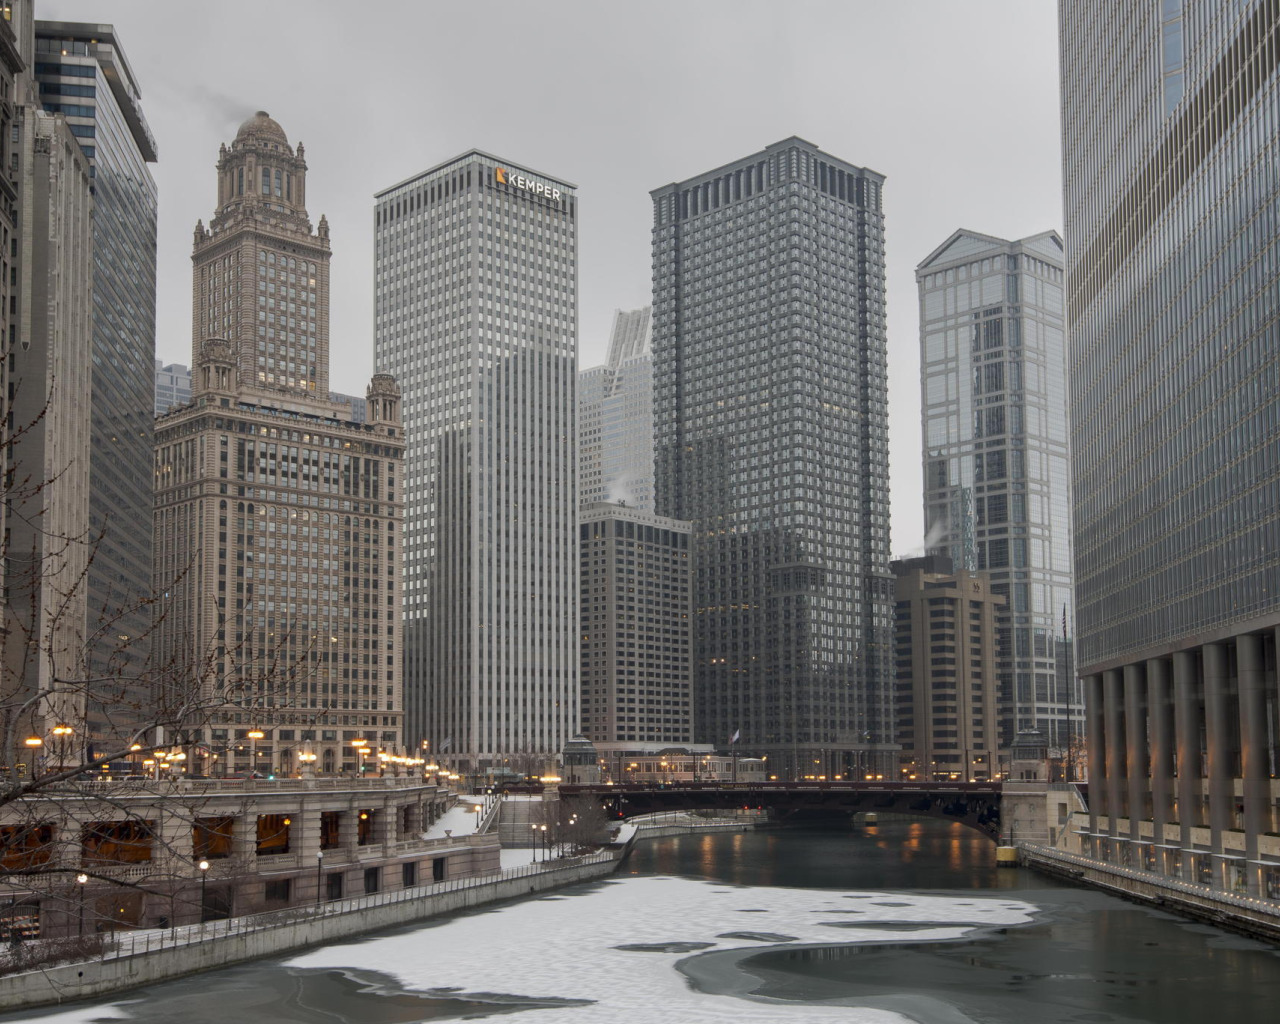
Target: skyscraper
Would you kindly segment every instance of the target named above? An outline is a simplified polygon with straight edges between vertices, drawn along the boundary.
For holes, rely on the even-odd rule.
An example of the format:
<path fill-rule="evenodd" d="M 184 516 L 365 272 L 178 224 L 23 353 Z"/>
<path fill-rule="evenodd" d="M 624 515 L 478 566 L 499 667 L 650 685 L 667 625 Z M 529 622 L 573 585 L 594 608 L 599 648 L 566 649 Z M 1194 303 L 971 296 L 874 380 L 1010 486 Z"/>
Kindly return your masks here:
<path fill-rule="evenodd" d="M 766 755 L 779 776 L 891 770 L 890 660 L 892 596 L 889 549 L 882 175 L 833 158 L 802 139 L 790 138 L 743 159 L 653 192 L 653 336 L 658 514 L 693 521 L 695 722 L 698 739 L 724 744 L 737 733 L 744 749 Z"/>
<path fill-rule="evenodd" d="M 375 220 L 376 367 L 397 375 L 404 388 L 407 449 L 406 682 L 410 734 L 437 758 L 472 772 L 501 765 L 512 756 L 558 752 L 578 731 L 578 636 L 577 456 L 575 430 L 577 318 L 577 202 L 573 185 L 474 150 L 377 193 Z"/>
<path fill-rule="evenodd" d="M 1263 835 L 1276 829 L 1277 638 L 1280 627 L 1280 358 L 1276 297 L 1280 290 L 1280 1 L 1171 0 L 1151 6 L 1086 0 L 1060 5 L 1078 665 L 1087 693 L 1090 776 L 1090 846 L 1097 857 L 1254 894 L 1280 896 L 1280 861 L 1259 851 Z"/>
<path fill-rule="evenodd" d="M 581 504 L 624 501 L 629 505 L 647 511 L 653 510 L 653 370 L 651 346 L 651 306 L 629 311 L 616 310 L 606 364 L 579 372 L 578 424 Z"/>
<path fill-rule="evenodd" d="M 174 406 L 184 404 L 191 400 L 191 372 L 188 366 L 181 364 L 165 364 L 158 357 L 155 361 L 155 415 L 159 416 Z"/>
<path fill-rule="evenodd" d="M 1016 732 L 1039 729 L 1048 745 L 1060 751 L 1082 734 L 1082 706 L 1075 680 L 1057 672 L 1061 633 L 1071 620 L 1071 563 L 1062 252 L 1061 238 L 1053 231 L 1011 242 L 963 229 L 954 233 L 916 268 L 920 299 L 922 425 L 926 548 L 951 558 L 957 570 L 988 570 L 994 592 L 1007 598 L 1009 621 L 1001 626 L 1003 711 L 999 747 L 1009 750 Z"/>
<path fill-rule="evenodd" d="M 148 164 L 157 160 L 156 147 L 141 107 L 141 91 L 111 25 L 36 21 L 34 73 L 45 110 L 63 115 L 89 161 L 93 196 L 93 347 L 91 392 L 90 525 L 98 539 L 89 567 L 89 613 L 95 636 L 95 667 L 100 674 L 127 675 L 146 663 L 152 577 L 152 453 L 153 437 L 157 191 Z"/>
<path fill-rule="evenodd" d="M 376 375 L 368 387 L 366 422 L 352 422 L 348 406 L 331 400 L 327 386 L 329 233 L 324 216 L 314 232 L 305 206 L 307 168 L 301 143 L 294 149 L 280 125 L 262 111 L 242 124 L 230 147 L 222 146 L 217 164 L 218 207 L 209 227 L 196 224 L 193 249 L 193 400 L 156 420 L 156 589 L 163 599 L 156 643 L 173 684 L 225 702 L 192 722 L 181 737 L 206 769 L 296 771 L 300 754 L 314 755 L 317 768 L 359 770 L 364 755 L 402 746 L 400 583 L 403 436 L 398 385 L 388 375 Z"/>
<path fill-rule="evenodd" d="M 692 740 L 689 525 L 628 506 L 603 502 L 582 506 L 580 517 L 582 640 L 582 733 L 597 745 L 622 743 L 687 744 Z"/>

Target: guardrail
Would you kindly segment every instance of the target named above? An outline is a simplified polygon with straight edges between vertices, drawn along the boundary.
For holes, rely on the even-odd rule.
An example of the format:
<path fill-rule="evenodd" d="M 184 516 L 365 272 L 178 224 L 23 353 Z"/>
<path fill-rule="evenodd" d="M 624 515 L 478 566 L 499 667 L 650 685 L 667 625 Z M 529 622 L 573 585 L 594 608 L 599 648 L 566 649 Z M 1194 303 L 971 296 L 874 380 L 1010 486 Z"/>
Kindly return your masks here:
<path fill-rule="evenodd" d="M 162 929 L 114 933 L 97 959 L 105 960 L 144 955 L 153 952 L 231 936 L 247 934 L 314 919 L 360 912 L 372 908 L 411 901 L 470 888 L 479 888 L 501 881 L 554 873 L 558 870 L 615 860 L 616 852 L 606 851 L 544 864 L 524 865 L 490 874 L 329 901 L 257 914 Z"/>

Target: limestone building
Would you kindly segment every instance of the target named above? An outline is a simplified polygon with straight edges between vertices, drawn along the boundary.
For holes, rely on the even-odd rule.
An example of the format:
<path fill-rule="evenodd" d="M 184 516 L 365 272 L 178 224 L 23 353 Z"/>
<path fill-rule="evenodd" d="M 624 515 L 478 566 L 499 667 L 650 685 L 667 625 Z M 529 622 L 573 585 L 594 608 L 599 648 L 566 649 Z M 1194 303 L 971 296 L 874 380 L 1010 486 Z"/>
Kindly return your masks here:
<path fill-rule="evenodd" d="M 399 388 L 392 377 L 377 374 L 368 388 L 366 423 L 352 422 L 348 406 L 329 399 L 328 230 L 324 217 L 314 233 L 305 206 L 306 168 L 301 143 L 294 149 L 278 123 L 261 111 L 242 125 L 232 145 L 222 147 L 217 165 L 218 207 L 209 227 L 196 226 L 193 254 L 193 401 L 156 420 L 156 589 L 165 596 L 158 636 L 175 693 L 194 684 L 226 697 L 207 722 L 196 721 L 182 737 L 197 764 L 213 769 L 294 771 L 300 754 L 314 755 L 320 771 L 360 770 L 364 757 L 402 744 L 400 585 L 403 445 Z"/>
<path fill-rule="evenodd" d="M 989 573 L 955 569 L 947 556 L 933 555 L 891 563 L 895 576 L 895 652 L 897 740 L 901 748 L 900 779 L 979 781 L 996 778 L 1002 771 L 1001 761 L 1010 748 L 1000 743 L 1000 726 L 1010 702 L 1001 699 L 1000 678 L 1008 663 L 1007 651 L 1000 649 L 999 628 L 1006 616 L 1007 598 L 996 592 Z"/>

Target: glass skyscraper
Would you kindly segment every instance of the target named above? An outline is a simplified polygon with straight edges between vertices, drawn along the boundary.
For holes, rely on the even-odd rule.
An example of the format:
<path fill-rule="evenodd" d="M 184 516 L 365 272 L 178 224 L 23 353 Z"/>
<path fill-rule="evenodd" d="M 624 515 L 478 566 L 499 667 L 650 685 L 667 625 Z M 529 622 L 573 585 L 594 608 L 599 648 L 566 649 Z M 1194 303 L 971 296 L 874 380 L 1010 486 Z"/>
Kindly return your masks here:
<path fill-rule="evenodd" d="M 157 220 L 157 191 L 148 164 L 157 160 L 156 147 L 142 111 L 140 90 L 111 25 L 36 21 L 34 72 L 44 109 L 64 116 L 90 162 L 93 198 L 93 314 L 90 476 L 90 530 L 98 539 L 89 566 L 89 631 L 98 637 L 94 652 L 96 672 L 125 677 L 145 661 L 151 611 L 144 603 L 152 593 L 152 478 Z"/>
<path fill-rule="evenodd" d="M 1089 849 L 1100 858 L 1257 895 L 1280 897 L 1280 857 L 1267 833 L 1275 831 L 1280 718 L 1275 662 L 1280 616 L 1280 325 L 1280 0 L 1164 0 L 1159 5 L 1083 0 L 1060 5 L 1078 660 L 1087 691 L 1090 776 Z"/>
<path fill-rule="evenodd" d="M 572 184 L 474 150 L 378 193 L 375 216 L 376 366 L 396 375 L 403 389 L 406 438 L 405 661 L 406 710 L 410 736 L 442 762 L 472 773 L 560 751 L 579 729 L 577 465 L 575 426 L 577 334 L 577 201 Z"/>
<path fill-rule="evenodd" d="M 927 552 L 949 556 L 957 570 L 989 571 L 993 593 L 1005 596 L 1008 619 L 998 626 L 1001 724 L 998 747 L 1007 754 L 1017 732 L 1039 729 L 1048 745 L 1060 751 L 1081 735 L 1082 706 L 1076 681 L 1058 672 L 1058 655 L 1071 619 L 1070 498 L 1063 312 L 1063 254 L 1061 238 L 1053 231 L 1012 242 L 962 229 L 952 235 L 916 268 L 920 302 L 923 469 Z"/>
<path fill-rule="evenodd" d="M 625 501 L 630 507 L 653 511 L 654 462 L 653 457 L 653 367 L 651 345 L 651 307 L 634 310 L 616 310 L 606 365 L 580 371 L 578 415 L 581 504 Z"/>
<path fill-rule="evenodd" d="M 695 734 L 699 740 L 725 745 L 737 734 L 742 750 L 768 755 L 770 772 L 781 778 L 897 770 L 891 747 L 890 673 L 892 580 L 890 576 L 882 175 L 831 157 L 808 142 L 792 137 L 736 162 L 653 191 L 653 300 L 657 513 L 693 522 Z"/>

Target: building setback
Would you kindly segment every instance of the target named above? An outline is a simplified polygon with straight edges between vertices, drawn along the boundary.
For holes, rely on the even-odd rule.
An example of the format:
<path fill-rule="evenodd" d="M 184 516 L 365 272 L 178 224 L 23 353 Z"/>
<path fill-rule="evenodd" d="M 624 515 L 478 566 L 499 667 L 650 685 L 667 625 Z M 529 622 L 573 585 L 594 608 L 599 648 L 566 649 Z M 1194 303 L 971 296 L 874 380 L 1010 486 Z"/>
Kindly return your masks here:
<path fill-rule="evenodd" d="M 582 734 L 598 745 L 633 741 L 687 745 L 692 741 L 689 524 L 664 518 L 622 504 L 598 503 L 583 506 L 580 515 L 582 642 Z"/>
<path fill-rule="evenodd" d="M 406 681 L 410 735 L 440 761 L 469 772 L 504 767 L 512 758 L 557 753 L 578 731 L 578 638 L 577 458 L 575 433 L 577 321 L 577 203 L 573 185 L 474 150 L 378 193 L 375 214 L 376 367 L 396 374 L 404 387 L 407 448 Z"/>
<path fill-rule="evenodd" d="M 1072 586 L 1063 289 L 1062 241 L 1053 231 L 1012 242 L 962 229 L 952 235 L 916 268 L 920 300 L 922 429 L 925 520 L 928 552 L 949 556 L 958 569 L 988 571 L 994 592 L 1006 596 L 1011 617 L 1002 626 L 1002 645 L 1010 654 L 1002 671 L 1003 708 L 1000 747 L 1009 748 L 1018 732 L 1038 730 L 1053 750 L 1062 751 L 1081 735 L 1083 707 L 1077 681 L 1058 672 L 1062 632 L 1070 624 Z"/>
<path fill-rule="evenodd" d="M 989 573 L 966 570 L 955 571 L 948 556 L 934 555 L 891 563 L 895 574 L 895 643 L 897 740 L 901 748 L 900 779 L 982 781 L 1002 776 L 1008 766 L 1001 763 L 1010 750 L 999 743 L 1001 708 L 999 678 L 1007 657 L 1002 657 L 998 628 L 1006 614 L 1006 597 L 995 592 Z"/>
<path fill-rule="evenodd" d="M 653 368 L 651 346 L 651 307 L 628 311 L 616 310 L 606 364 L 579 372 L 578 424 L 581 504 L 624 501 L 629 505 L 652 512 L 653 508 L 654 464 L 653 453 Z"/>
<path fill-rule="evenodd" d="M 178 702 L 185 688 L 226 702 L 189 718 L 177 739 L 186 745 L 192 763 L 217 773 L 255 769 L 292 773 L 306 753 L 320 771 L 359 770 L 365 757 L 401 748 L 400 584 L 403 443 L 398 387 L 391 376 L 375 375 L 367 391 L 368 421 L 352 423 L 347 406 L 330 400 L 327 386 L 329 237 L 324 217 L 314 234 L 304 203 L 306 165 L 277 122 L 261 111 L 244 123 L 218 160 L 218 209 L 208 228 L 197 224 L 193 250 L 193 401 L 156 420 L 156 589 L 165 596 L 156 638 Z"/>
<path fill-rule="evenodd" d="M 653 328 L 657 512 L 693 522 L 695 720 L 698 739 L 723 744 L 739 731 L 743 751 L 768 755 L 771 774 L 838 774 L 897 768 L 891 750 L 891 579 L 889 550 L 882 176 L 831 157 L 804 140 L 790 138 L 721 168 L 653 191 Z"/>
<path fill-rule="evenodd" d="M 1280 613 L 1280 334 L 1276 297 L 1280 292 L 1280 0 L 1226 4 L 1197 0 L 1138 5 L 1086 0 L 1060 5 L 1068 312 L 1077 610 L 1077 665 L 1086 687 L 1090 775 L 1087 849 L 1098 858 L 1254 896 L 1280 898 L 1280 847 L 1276 845 L 1280 706 L 1276 669 Z"/>
<path fill-rule="evenodd" d="M 97 538 L 87 572 L 92 668 L 98 678 L 120 679 L 149 670 L 150 599 L 152 595 L 152 486 L 157 226 L 157 190 L 148 164 L 157 161 L 156 147 L 141 106 L 141 92 L 112 25 L 36 21 L 34 71 L 44 109 L 64 117 L 90 165 L 93 211 L 92 352 L 90 389 L 91 443 L 89 462 L 90 529 Z M 97 734 L 128 733 L 132 722 L 119 707 L 91 707 L 91 729 Z M 141 693 L 120 705 L 146 699 Z"/>

